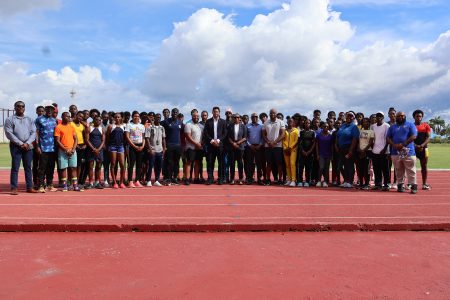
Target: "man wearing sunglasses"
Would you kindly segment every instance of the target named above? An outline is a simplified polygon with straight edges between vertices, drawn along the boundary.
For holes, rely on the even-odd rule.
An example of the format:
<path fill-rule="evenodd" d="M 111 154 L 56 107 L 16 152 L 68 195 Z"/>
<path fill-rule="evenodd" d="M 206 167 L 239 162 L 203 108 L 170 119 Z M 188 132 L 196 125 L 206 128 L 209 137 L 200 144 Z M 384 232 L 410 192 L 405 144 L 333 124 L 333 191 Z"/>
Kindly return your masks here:
<path fill-rule="evenodd" d="M 18 195 L 18 176 L 21 160 L 22 162 L 25 173 L 26 185 L 26 189 L 28 193 L 37 193 L 33 188 L 32 174 L 33 144 L 36 138 L 36 127 L 33 120 L 31 118 L 24 115 L 25 109 L 25 103 L 21 101 L 17 101 L 14 105 L 15 114 L 6 119 L 4 127 L 6 136 L 10 141 L 10 150 L 12 162 L 11 167 L 10 181 L 11 189 L 11 195 Z"/>

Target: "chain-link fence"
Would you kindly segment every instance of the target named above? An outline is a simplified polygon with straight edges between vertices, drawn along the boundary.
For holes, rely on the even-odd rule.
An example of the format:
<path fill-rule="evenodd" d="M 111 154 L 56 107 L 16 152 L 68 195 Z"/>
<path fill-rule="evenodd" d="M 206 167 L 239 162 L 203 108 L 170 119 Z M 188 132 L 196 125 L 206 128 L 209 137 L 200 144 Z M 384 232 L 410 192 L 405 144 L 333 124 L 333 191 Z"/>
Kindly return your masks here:
<path fill-rule="evenodd" d="M 4 143 L 8 142 L 4 130 L 4 125 L 6 120 L 9 116 L 13 115 L 14 111 L 15 110 L 11 109 L 0 108 L 0 143 Z"/>

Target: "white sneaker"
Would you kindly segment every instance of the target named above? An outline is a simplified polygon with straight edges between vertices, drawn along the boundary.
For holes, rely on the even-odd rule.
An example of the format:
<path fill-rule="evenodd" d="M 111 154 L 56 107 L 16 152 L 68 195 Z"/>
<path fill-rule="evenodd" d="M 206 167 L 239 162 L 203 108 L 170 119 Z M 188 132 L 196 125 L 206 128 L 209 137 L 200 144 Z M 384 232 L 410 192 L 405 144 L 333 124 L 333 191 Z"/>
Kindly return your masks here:
<path fill-rule="evenodd" d="M 305 187 L 309 187 L 309 183 L 306 182 L 302 185 Z"/>
<path fill-rule="evenodd" d="M 303 187 L 303 183 L 301 182 L 300 181 L 297 185 L 297 187 Z"/>
<path fill-rule="evenodd" d="M 327 188 L 328 186 L 329 185 L 325 182 L 323 182 L 322 187 Z"/>
<path fill-rule="evenodd" d="M 295 181 L 292 181 L 289 186 L 292 187 L 296 187 L 296 185 Z"/>
<path fill-rule="evenodd" d="M 345 188 L 347 184 L 346 182 L 345 182 L 343 183 L 338 187 Z"/>
<path fill-rule="evenodd" d="M 108 182 L 109 181 L 104 181 L 103 187 L 104 186 L 106 188 L 110 186 Z"/>
<path fill-rule="evenodd" d="M 153 185 L 159 187 L 163 186 L 162 185 L 162 184 L 158 182 L 160 181 L 155 181 Z"/>
<path fill-rule="evenodd" d="M 291 182 L 292 181 L 285 181 L 287 182 L 283 185 L 287 186 L 290 186 Z"/>
<path fill-rule="evenodd" d="M 148 181 L 146 185 L 148 187 L 152 187 L 152 185 L 151 181 Z"/>
<path fill-rule="evenodd" d="M 344 188 L 352 188 L 353 187 L 352 184 L 348 183 L 343 184 L 345 185 Z"/>
<path fill-rule="evenodd" d="M 317 181 L 316 187 L 322 187 L 322 183 L 319 181 L 318 183 Z"/>

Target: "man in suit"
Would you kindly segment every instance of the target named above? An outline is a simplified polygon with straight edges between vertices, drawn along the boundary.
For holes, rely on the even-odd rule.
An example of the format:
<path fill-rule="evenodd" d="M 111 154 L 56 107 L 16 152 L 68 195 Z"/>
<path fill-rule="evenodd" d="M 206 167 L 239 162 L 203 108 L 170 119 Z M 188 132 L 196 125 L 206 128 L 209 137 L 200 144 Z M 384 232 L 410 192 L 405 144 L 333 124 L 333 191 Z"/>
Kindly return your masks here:
<path fill-rule="evenodd" d="M 238 182 L 241 186 L 243 183 L 243 155 L 247 138 L 247 129 L 245 125 L 241 122 L 241 118 L 239 114 L 233 114 L 233 124 L 229 125 L 228 136 L 229 145 L 230 169 L 230 184 L 235 185 L 235 166 L 237 161 L 237 165 L 238 163 L 239 182 Z"/>
<path fill-rule="evenodd" d="M 214 179 L 213 175 L 214 169 L 214 165 L 217 158 L 218 164 L 218 183 L 219 185 L 223 184 L 223 160 L 224 142 L 227 137 L 227 128 L 226 121 L 220 118 L 220 107 L 214 107 L 212 111 L 212 118 L 208 119 L 205 123 L 204 132 L 205 143 L 207 146 L 207 168 L 208 178 L 207 183 L 208 185 L 212 184 Z"/>

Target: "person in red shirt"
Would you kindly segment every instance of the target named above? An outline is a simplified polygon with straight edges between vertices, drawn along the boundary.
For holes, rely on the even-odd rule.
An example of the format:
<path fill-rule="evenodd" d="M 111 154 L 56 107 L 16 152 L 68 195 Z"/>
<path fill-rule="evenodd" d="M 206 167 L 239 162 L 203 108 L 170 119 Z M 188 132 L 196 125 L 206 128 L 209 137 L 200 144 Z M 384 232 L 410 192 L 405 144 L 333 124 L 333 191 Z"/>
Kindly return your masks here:
<path fill-rule="evenodd" d="M 427 146 L 430 140 L 431 132 L 431 127 L 426 123 L 422 121 L 424 114 L 422 110 L 416 110 L 413 114 L 414 119 L 418 134 L 416 139 L 414 140 L 416 156 L 420 161 L 423 186 L 422 189 L 425 190 L 430 190 L 431 188 L 427 181 L 427 168 L 429 153 Z"/>

